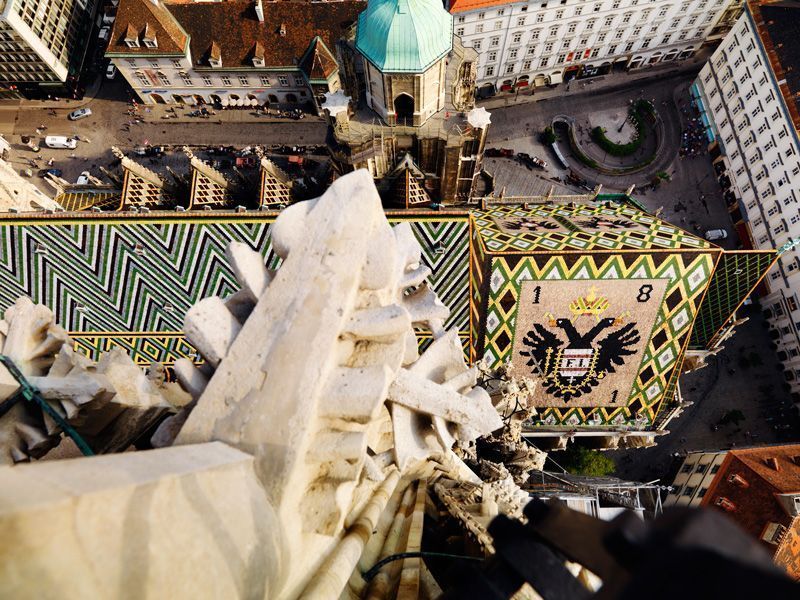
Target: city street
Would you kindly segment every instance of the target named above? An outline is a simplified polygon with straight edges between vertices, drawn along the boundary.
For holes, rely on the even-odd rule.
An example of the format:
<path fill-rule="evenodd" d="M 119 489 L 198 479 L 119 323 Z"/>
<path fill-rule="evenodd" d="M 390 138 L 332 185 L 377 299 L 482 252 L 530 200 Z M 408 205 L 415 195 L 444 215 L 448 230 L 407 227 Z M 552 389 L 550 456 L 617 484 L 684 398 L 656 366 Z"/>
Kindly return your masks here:
<path fill-rule="evenodd" d="M 44 168 L 49 159 L 53 159 L 52 167 L 61 169 L 66 181 L 75 181 L 82 171 L 89 170 L 95 177 L 104 178 L 98 167 L 108 167 L 114 160 L 110 147 L 115 146 L 126 152 L 140 145 L 232 145 L 238 147 L 256 144 L 266 145 L 290 143 L 308 145 L 325 143 L 327 126 L 323 119 L 309 115 L 301 121 L 279 120 L 262 117 L 255 119 L 248 115 L 249 111 L 225 111 L 210 119 L 161 119 L 167 107 L 159 106 L 148 112 L 146 106 L 139 109 L 145 123 L 127 125 L 133 119 L 128 115 L 129 87 L 119 75 L 114 81 L 103 79 L 101 87 L 95 98 L 82 103 L 70 102 L 67 109 L 21 107 L 19 102 L 0 104 L 0 133 L 13 145 L 9 163 L 21 170 L 31 167 L 29 160 L 38 159 L 38 168 Z M 46 135 L 80 136 L 81 141 L 75 150 L 55 150 L 44 147 L 43 140 Z M 69 121 L 66 115 L 80 106 L 92 109 L 92 116 L 76 121 Z M 41 152 L 36 154 L 19 142 L 22 135 L 30 136 L 41 144 Z M 52 188 L 42 179 L 35 177 L 31 180 L 42 190 L 52 195 Z M 178 112 L 186 113 L 188 108 Z M 36 130 L 44 124 L 44 129 Z"/>

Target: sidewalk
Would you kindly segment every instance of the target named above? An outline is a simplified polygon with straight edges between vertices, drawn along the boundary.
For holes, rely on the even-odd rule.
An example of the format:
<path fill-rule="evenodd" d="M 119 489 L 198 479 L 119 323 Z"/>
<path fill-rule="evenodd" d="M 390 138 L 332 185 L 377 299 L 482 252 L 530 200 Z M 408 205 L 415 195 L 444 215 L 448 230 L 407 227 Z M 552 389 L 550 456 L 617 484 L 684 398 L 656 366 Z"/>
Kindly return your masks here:
<path fill-rule="evenodd" d="M 477 100 L 476 105 L 490 110 L 514 105 L 538 102 L 549 99 L 588 93 L 595 93 L 602 89 L 611 89 L 620 87 L 642 80 L 649 80 L 658 75 L 699 72 L 714 50 L 710 48 L 703 48 L 691 59 L 678 63 L 660 63 L 654 66 L 641 68 L 631 72 L 619 73 L 612 73 L 597 77 L 571 81 L 569 88 L 563 83 L 552 89 L 548 87 L 519 93 L 504 93 L 485 100 Z"/>
<path fill-rule="evenodd" d="M 209 116 L 209 118 L 193 117 L 188 116 L 188 113 L 194 112 L 197 108 L 187 105 L 165 105 L 161 104 L 149 105 L 138 104 L 138 117 L 146 123 L 156 123 L 165 125 L 174 124 L 183 124 L 187 123 L 217 125 L 225 123 L 260 123 L 317 122 L 324 121 L 323 117 L 305 113 L 304 118 L 300 120 L 272 115 L 266 115 L 262 112 L 258 112 L 253 108 L 236 108 L 214 109 L 215 114 Z"/>
<path fill-rule="evenodd" d="M 68 99 L 62 99 L 46 101 L 36 100 L 21 100 L 15 107 L 19 109 L 63 109 L 68 108 L 72 110 L 85 106 L 94 100 L 101 88 L 103 83 L 104 74 L 98 74 L 92 84 L 87 88 L 83 98 L 78 100 Z"/>

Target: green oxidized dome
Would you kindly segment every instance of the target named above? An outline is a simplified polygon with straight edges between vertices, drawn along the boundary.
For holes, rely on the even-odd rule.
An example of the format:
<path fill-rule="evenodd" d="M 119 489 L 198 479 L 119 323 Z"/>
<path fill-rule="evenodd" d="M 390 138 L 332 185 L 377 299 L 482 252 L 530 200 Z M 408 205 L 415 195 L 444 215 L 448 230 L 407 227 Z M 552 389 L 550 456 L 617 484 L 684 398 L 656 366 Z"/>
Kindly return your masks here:
<path fill-rule="evenodd" d="M 367 9 L 359 15 L 356 39 L 356 49 L 383 72 L 422 72 L 452 50 L 453 16 L 446 11 L 439 0 L 369 0 Z"/>

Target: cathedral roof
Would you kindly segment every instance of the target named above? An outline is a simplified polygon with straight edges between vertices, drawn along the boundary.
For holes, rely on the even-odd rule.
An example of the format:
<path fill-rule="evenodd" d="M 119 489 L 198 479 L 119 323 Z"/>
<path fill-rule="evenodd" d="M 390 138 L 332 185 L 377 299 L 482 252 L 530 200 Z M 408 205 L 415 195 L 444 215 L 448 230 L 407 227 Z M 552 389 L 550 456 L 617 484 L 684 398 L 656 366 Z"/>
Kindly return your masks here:
<path fill-rule="evenodd" d="M 383 72 L 422 72 L 452 50 L 453 18 L 437 0 L 370 0 L 366 10 L 359 15 L 356 39 L 356 46 L 359 52 Z"/>

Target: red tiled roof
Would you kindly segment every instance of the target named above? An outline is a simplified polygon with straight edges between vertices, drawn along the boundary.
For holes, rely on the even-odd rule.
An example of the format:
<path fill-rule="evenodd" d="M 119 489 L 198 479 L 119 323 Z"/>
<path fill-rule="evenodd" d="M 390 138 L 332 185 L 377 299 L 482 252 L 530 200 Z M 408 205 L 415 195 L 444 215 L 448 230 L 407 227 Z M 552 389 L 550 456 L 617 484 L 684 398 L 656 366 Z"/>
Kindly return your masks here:
<path fill-rule="evenodd" d="M 486 8 L 509 5 L 514 3 L 507 0 L 451 0 L 449 11 L 452 14 L 461 13 Z"/>
<path fill-rule="evenodd" d="M 313 41 L 311 46 L 301 61 L 300 66 L 303 71 L 309 79 L 325 79 L 338 69 L 338 65 L 335 59 L 320 38 L 316 37 Z"/>
<path fill-rule="evenodd" d="M 188 34 L 192 59 L 195 66 L 210 68 L 208 57 L 212 43 L 219 45 L 222 67 L 252 67 L 252 57 L 256 43 L 260 42 L 265 50 L 264 60 L 267 67 L 295 67 L 317 35 L 330 50 L 344 35 L 367 5 L 365 0 L 343 0 L 331 2 L 282 1 L 284 2 L 263 2 L 264 22 L 258 21 L 253 0 L 229 0 L 221 2 L 171 2 L 155 7 L 150 0 L 121 0 L 108 52 L 134 54 L 160 54 L 183 50 L 178 43 L 182 41 L 184 45 Z M 147 23 L 154 27 L 159 48 L 153 49 L 144 47 L 128 48 L 124 42 L 124 35 L 130 23 L 138 31 L 142 31 Z M 326 69 L 331 67 L 326 57 L 320 62 Z"/>
<path fill-rule="evenodd" d="M 723 510 L 715 504 L 721 497 L 732 503 L 734 509 L 725 513 L 762 544 L 775 558 L 777 563 L 782 565 L 796 577 L 800 577 L 800 520 L 788 514 L 776 497 L 778 493 L 800 493 L 800 444 L 776 446 L 769 446 L 729 451 L 702 501 L 700 506 L 708 506 Z M 766 527 L 771 522 L 780 524 L 788 529 L 780 545 L 771 544 L 760 539 Z M 728 480 L 733 475 L 738 476 L 739 483 Z"/>
<path fill-rule="evenodd" d="M 187 38 L 185 33 L 164 4 L 159 2 L 158 7 L 149 0 L 120 0 L 119 6 L 107 49 L 107 53 L 166 54 L 182 54 L 186 46 Z M 155 37 L 158 48 L 148 48 L 140 41 L 146 29 L 150 38 Z M 137 35 L 141 45 L 137 48 L 129 48 L 124 40 L 132 34 Z"/>

